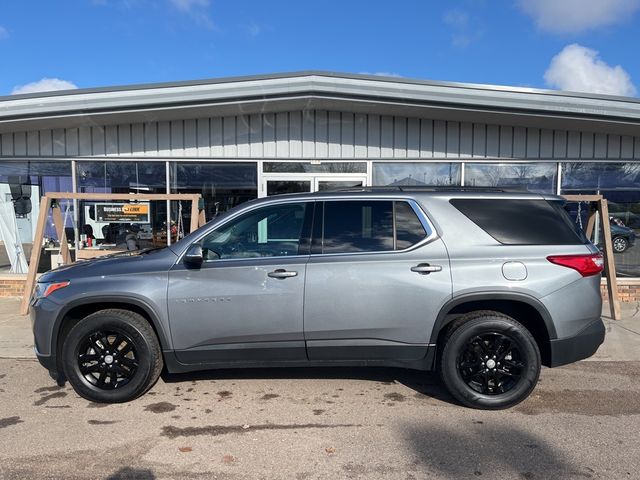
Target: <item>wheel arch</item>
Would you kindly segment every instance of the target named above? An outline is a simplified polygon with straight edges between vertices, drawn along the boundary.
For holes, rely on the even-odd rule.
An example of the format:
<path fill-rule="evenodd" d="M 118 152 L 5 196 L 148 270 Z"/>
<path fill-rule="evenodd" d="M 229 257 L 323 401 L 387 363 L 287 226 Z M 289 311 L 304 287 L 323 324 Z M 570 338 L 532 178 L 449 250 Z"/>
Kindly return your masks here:
<path fill-rule="evenodd" d="M 62 346 L 64 335 L 76 324 L 87 316 L 100 310 L 113 309 L 119 309 L 131 311 L 140 314 L 150 324 L 156 335 L 160 344 L 162 350 L 170 348 L 169 339 L 159 319 L 157 312 L 146 302 L 140 299 L 133 297 L 117 297 L 102 296 L 85 298 L 70 302 L 60 313 L 56 321 L 54 332 L 52 339 L 52 352 L 56 352 L 58 360 L 60 357 L 60 349 Z"/>
<path fill-rule="evenodd" d="M 439 347 L 443 338 L 446 333 L 448 325 L 461 315 L 475 310 L 490 310 L 502 313 L 512 317 L 527 328 L 533 336 L 540 350 L 543 365 L 549 365 L 551 360 L 550 340 L 557 338 L 557 333 L 550 314 L 544 305 L 538 300 L 530 295 L 514 292 L 482 292 L 462 295 L 449 300 L 441 309 L 437 317 L 432 331 L 430 343 Z"/>

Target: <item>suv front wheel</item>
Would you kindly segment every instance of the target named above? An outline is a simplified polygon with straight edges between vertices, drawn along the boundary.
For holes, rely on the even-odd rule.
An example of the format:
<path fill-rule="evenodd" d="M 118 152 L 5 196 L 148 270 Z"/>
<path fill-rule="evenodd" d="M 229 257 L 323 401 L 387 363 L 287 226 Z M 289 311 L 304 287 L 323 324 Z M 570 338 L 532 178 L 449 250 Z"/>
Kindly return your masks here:
<path fill-rule="evenodd" d="M 460 402 L 468 407 L 486 409 L 500 409 L 512 407 L 527 398 L 537 383 L 541 366 L 540 352 L 534 338 L 525 327 L 509 316 L 494 311 L 477 311 L 465 315 L 454 322 L 445 336 L 439 360 L 439 372 L 444 383 L 451 394 Z"/>
<path fill-rule="evenodd" d="M 163 366 L 163 362 L 159 342 L 150 324 L 140 315 L 131 311 L 116 309 L 107 309 L 92 314 L 83 319 L 72 328 L 64 340 L 62 351 L 62 362 L 65 375 L 76 392 L 81 396 L 94 402 L 117 403 L 132 400 L 143 394 L 157 381 Z"/>

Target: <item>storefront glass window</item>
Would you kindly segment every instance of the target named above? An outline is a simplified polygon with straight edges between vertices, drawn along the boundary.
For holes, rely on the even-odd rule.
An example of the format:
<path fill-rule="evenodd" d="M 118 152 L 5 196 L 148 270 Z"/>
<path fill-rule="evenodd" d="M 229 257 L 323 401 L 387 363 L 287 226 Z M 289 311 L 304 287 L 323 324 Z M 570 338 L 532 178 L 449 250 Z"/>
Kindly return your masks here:
<path fill-rule="evenodd" d="M 373 164 L 373 186 L 443 186 L 460 185 L 460 164 L 452 163 L 430 162 L 382 162 Z"/>
<path fill-rule="evenodd" d="M 0 201 L 9 208 L 3 209 L 5 220 L 3 228 L 8 229 L 8 235 L 12 235 L 17 240 L 17 244 L 9 247 L 12 257 L 21 256 L 23 260 L 29 261 L 33 241 L 39 214 L 40 197 L 46 193 L 55 192 L 72 192 L 71 161 L 2 161 L 0 165 Z M 73 213 L 72 202 L 60 202 L 67 231 L 72 230 L 73 222 Z M 8 272 L 12 269 L 9 254 L 5 245 L 0 248 L 0 271 Z M 52 219 L 49 213 L 44 233 L 45 237 L 53 242 L 58 240 Z M 43 262 L 47 261 L 44 257 Z"/>
<path fill-rule="evenodd" d="M 257 164 L 252 162 L 241 163 L 235 162 L 206 163 L 202 162 L 171 162 L 171 193 L 198 193 L 202 195 L 204 202 L 206 220 L 208 221 L 237 205 L 257 197 Z M 180 213 L 178 202 L 172 202 L 172 218 L 180 216 L 186 232 L 189 232 L 191 206 L 186 202 L 182 202 L 182 208 Z"/>
<path fill-rule="evenodd" d="M 465 163 L 465 186 L 490 187 L 521 189 L 533 192 L 546 193 L 556 193 L 557 163 L 503 163 L 499 164 L 477 163 Z"/>
<path fill-rule="evenodd" d="M 602 194 L 608 201 L 611 230 L 614 247 L 616 270 L 618 276 L 629 276 L 636 277 L 640 276 L 640 248 L 636 243 L 636 238 L 640 230 L 640 163 L 599 163 L 573 162 L 562 164 L 562 194 Z M 576 220 L 584 225 L 587 219 L 589 206 L 585 204 L 577 204 L 573 203 L 568 205 L 569 211 Z M 593 239 L 595 243 L 602 244 L 601 227 L 595 233 Z"/>
<path fill-rule="evenodd" d="M 152 201 L 130 202 L 123 200 L 110 201 L 79 201 L 78 238 L 84 246 L 104 249 L 109 248 L 116 250 L 133 250 L 166 245 L 166 201 Z M 78 193 L 122 193 L 126 194 L 157 193 L 166 193 L 166 162 L 137 162 L 108 160 L 86 162 L 82 161 L 76 162 Z"/>
<path fill-rule="evenodd" d="M 367 173 L 367 166 L 366 162 L 323 162 L 319 163 L 303 162 L 265 162 L 263 165 L 263 171 L 266 173 Z"/>

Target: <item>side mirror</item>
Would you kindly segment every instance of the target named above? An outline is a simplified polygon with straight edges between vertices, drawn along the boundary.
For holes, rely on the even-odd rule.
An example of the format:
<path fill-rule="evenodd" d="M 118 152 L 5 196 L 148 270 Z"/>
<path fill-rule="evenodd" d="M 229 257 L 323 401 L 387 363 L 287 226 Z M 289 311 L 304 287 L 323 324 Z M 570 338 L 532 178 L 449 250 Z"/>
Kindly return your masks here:
<path fill-rule="evenodd" d="M 201 245 L 196 243 L 191 245 L 188 249 L 184 257 L 183 256 L 183 261 L 187 266 L 199 268 L 202 264 L 204 260 L 203 250 Z"/>

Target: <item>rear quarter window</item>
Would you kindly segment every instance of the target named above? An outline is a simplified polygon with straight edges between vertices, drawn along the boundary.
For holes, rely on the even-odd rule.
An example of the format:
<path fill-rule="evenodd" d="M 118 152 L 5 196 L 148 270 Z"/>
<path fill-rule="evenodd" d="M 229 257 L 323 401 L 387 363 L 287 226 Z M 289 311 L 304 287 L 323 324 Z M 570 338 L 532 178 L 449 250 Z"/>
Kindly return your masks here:
<path fill-rule="evenodd" d="M 503 244 L 514 245 L 567 245 L 586 244 L 588 241 L 584 234 L 572 220 L 563 207 L 564 202 L 557 201 L 518 199 L 520 200 L 502 199 L 469 199 L 450 199 L 451 204 L 474 223 L 499 242 Z"/>

